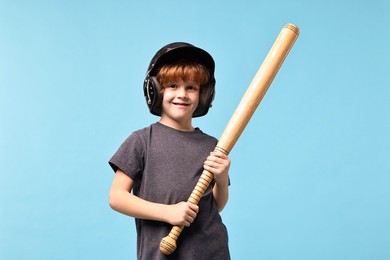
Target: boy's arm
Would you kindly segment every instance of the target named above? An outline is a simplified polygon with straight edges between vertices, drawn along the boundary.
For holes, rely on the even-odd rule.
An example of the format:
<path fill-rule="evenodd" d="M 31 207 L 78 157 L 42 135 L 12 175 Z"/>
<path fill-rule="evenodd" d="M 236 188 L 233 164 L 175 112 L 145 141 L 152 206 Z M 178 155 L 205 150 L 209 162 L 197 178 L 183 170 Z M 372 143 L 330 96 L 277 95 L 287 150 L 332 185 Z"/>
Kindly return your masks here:
<path fill-rule="evenodd" d="M 228 192 L 229 180 L 228 173 L 230 165 L 230 160 L 228 156 L 220 152 L 211 152 L 204 164 L 204 169 L 208 171 L 214 175 L 215 184 L 213 188 L 213 192 L 214 200 L 216 204 L 219 211 L 221 212 L 225 206 L 228 200 Z"/>
<path fill-rule="evenodd" d="M 222 211 L 227 203 L 228 199 L 228 182 L 225 184 L 223 184 L 216 182 L 213 188 L 213 193 L 215 202 L 220 213 Z"/>
<path fill-rule="evenodd" d="M 137 218 L 166 222 L 172 225 L 180 225 L 189 226 L 194 220 L 198 211 L 198 206 L 188 202 L 182 202 L 172 205 L 168 205 L 146 201 L 132 194 L 131 191 L 133 187 L 134 181 L 121 170 L 117 170 L 114 176 L 109 195 L 109 203 L 111 208 L 123 214 Z"/>

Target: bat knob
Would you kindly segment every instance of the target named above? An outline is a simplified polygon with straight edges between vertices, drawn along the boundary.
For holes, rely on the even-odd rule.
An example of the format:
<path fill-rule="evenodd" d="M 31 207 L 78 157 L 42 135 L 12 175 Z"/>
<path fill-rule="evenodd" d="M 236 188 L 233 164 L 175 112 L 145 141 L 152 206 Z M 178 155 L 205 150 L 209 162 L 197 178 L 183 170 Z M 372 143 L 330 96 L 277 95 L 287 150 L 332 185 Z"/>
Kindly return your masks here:
<path fill-rule="evenodd" d="M 177 246 L 176 245 L 176 240 L 175 240 L 169 236 L 167 236 L 163 238 L 160 243 L 160 250 L 164 255 L 168 255 L 172 254 L 175 250 Z"/>

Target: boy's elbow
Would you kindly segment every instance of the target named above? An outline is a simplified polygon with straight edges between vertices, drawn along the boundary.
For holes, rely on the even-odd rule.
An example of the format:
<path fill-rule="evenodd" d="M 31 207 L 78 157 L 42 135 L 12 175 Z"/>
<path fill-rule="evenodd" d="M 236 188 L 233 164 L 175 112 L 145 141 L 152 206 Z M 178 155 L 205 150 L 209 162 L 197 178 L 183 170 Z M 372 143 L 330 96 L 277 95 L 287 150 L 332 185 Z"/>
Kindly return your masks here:
<path fill-rule="evenodd" d="M 117 211 L 119 206 L 119 197 L 117 193 L 111 192 L 110 193 L 108 199 L 109 206 L 114 210 Z"/>
<path fill-rule="evenodd" d="M 223 203 L 221 203 L 218 205 L 217 206 L 218 212 L 222 212 L 225 207 L 227 203 L 227 201 Z"/>
<path fill-rule="evenodd" d="M 224 198 L 220 198 L 218 199 L 214 198 L 214 200 L 216 207 L 218 211 L 218 212 L 222 212 L 226 205 L 228 201 L 228 197 L 227 196 Z"/>

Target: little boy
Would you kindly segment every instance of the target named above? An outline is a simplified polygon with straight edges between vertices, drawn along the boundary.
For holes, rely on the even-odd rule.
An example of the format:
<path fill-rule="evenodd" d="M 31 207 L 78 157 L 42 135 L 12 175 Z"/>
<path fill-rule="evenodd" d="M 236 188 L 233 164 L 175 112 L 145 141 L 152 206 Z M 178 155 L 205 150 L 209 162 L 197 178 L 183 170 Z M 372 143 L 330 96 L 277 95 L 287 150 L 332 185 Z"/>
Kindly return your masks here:
<path fill-rule="evenodd" d="M 230 259 L 227 232 L 219 213 L 224 207 L 228 199 L 229 172 L 230 160 L 228 156 L 219 152 L 212 152 L 217 142 L 215 138 L 204 133 L 198 128 L 192 127 L 192 118 L 206 115 L 213 100 L 215 84 L 214 73 L 214 60 L 207 52 L 187 43 L 171 43 L 159 50 L 153 58 L 149 66 L 144 84 L 144 92 L 150 112 L 160 117 L 160 121 L 132 133 L 124 142 L 110 160 L 109 163 L 115 173 L 109 196 L 110 206 L 116 211 L 135 218 L 137 234 L 137 258 L 141 260 L 166 259 L 190 260 L 195 259 L 214 259 L 221 260 Z M 186 202 L 204 169 L 214 174 L 214 180 L 197 205 Z M 160 240 L 169 233 L 172 225 L 185 226 L 177 242 L 177 249 L 169 256 L 162 254 L 159 249 Z"/>

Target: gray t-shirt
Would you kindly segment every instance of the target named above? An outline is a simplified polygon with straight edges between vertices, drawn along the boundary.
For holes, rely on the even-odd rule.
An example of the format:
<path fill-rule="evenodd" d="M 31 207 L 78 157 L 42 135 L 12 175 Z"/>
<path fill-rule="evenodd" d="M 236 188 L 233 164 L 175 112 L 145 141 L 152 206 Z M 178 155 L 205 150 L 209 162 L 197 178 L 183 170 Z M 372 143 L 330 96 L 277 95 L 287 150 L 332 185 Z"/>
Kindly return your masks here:
<path fill-rule="evenodd" d="M 150 126 L 132 133 L 108 162 L 115 172 L 119 168 L 134 181 L 133 194 L 148 201 L 166 204 L 175 204 L 182 201 L 187 201 L 203 170 L 203 164 L 209 154 L 215 147 L 217 140 L 198 129 L 187 132 L 174 129 L 159 123 L 155 123 Z M 190 227 L 184 228 L 177 242 L 177 248 L 171 255 L 166 256 L 160 252 L 159 245 L 162 238 L 167 236 L 172 226 L 166 223 L 140 219 L 135 219 L 137 232 L 137 254 L 139 260 L 176 259 L 182 260 L 201 259 L 209 260 L 213 259 L 220 260 L 230 259 L 228 244 L 228 237 L 226 228 L 223 223 L 213 198 L 212 189 L 213 184 L 211 184 L 198 204 L 200 208 L 197 217 Z"/>

